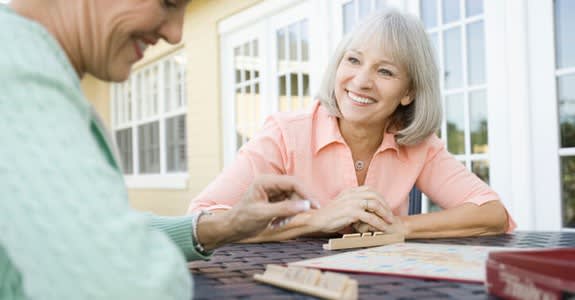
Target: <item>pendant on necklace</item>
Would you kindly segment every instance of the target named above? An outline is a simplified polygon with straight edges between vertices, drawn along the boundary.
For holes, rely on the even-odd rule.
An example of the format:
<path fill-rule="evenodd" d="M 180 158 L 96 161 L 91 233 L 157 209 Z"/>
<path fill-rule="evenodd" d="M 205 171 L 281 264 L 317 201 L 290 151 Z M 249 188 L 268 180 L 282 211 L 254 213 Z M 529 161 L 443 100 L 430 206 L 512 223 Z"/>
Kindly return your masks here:
<path fill-rule="evenodd" d="M 364 161 L 360 160 L 356 160 L 354 164 L 354 166 L 356 171 L 360 171 L 364 169 L 365 165 Z"/>

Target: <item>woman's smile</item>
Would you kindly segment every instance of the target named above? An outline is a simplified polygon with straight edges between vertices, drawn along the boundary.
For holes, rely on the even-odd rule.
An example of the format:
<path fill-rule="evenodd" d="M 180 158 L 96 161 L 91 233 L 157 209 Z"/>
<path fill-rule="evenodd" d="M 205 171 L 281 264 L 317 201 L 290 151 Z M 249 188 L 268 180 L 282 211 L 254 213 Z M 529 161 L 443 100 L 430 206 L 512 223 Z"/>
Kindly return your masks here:
<path fill-rule="evenodd" d="M 347 94 L 348 96 L 352 101 L 352 103 L 357 105 L 364 106 L 376 103 L 377 101 L 367 96 L 358 94 L 351 91 L 347 90 Z"/>

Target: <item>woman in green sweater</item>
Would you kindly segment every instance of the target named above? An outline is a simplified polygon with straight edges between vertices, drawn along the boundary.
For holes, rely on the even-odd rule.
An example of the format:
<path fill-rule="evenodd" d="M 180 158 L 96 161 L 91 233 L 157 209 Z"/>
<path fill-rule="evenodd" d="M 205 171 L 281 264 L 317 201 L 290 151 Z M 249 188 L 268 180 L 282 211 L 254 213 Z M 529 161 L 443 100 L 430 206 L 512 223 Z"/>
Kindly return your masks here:
<path fill-rule="evenodd" d="M 274 176 L 257 178 L 240 204 L 226 214 L 177 217 L 159 217 L 137 213 L 129 208 L 123 177 L 114 147 L 106 131 L 81 91 L 80 79 L 87 73 L 106 81 L 123 81 L 129 76 L 131 66 L 141 58 L 146 48 L 161 39 L 173 44 L 180 41 L 187 0 L 12 0 L 10 6 L 0 5 L 0 290 L 0 299 L 190 299 L 193 291 L 185 260 L 208 258 L 211 250 L 221 245 L 255 235 L 277 220 L 308 210 L 311 206 L 301 185 L 294 178 Z"/>

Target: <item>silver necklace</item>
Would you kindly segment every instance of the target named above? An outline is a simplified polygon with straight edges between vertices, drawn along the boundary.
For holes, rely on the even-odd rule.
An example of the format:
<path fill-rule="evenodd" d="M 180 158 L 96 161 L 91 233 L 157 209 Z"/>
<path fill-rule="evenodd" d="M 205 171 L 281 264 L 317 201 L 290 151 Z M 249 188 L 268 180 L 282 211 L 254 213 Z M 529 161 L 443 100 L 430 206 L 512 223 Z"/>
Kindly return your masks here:
<path fill-rule="evenodd" d="M 365 162 L 362 160 L 356 160 L 354 163 L 354 167 L 356 171 L 360 171 L 364 169 L 365 165 Z"/>

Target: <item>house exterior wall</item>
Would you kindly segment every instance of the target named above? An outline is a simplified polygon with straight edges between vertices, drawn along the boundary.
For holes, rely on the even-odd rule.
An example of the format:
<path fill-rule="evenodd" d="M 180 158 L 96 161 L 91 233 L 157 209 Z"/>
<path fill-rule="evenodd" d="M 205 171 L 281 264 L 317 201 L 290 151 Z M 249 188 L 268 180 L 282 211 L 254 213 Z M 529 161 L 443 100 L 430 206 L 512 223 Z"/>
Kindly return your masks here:
<path fill-rule="evenodd" d="M 187 59 L 187 170 L 183 187 L 152 187 L 154 180 L 139 185 L 126 175 L 132 204 L 138 209 L 169 215 L 183 214 L 190 200 L 233 160 L 237 149 L 257 132 L 266 116 L 277 111 L 288 111 L 307 103 L 317 90 L 327 59 L 344 33 L 366 14 L 385 5 L 419 16 L 423 21 L 437 54 L 445 113 L 441 135 L 456 158 L 493 187 L 523 230 L 575 230 L 575 136 L 572 132 L 575 127 L 575 56 L 575 39 L 566 33 L 575 21 L 575 5 L 569 0 L 506 1 L 448 0 L 193 0 L 188 9 L 182 45 L 173 47 L 161 44 L 149 49 L 143 61 L 135 67 L 137 71 L 175 51 L 182 50 Z M 87 76 L 82 85 L 96 108 L 109 123 L 114 123 L 110 100 L 110 86 Z M 425 212 L 435 208 L 426 200 L 422 205 Z M 472 69 L 479 70 L 481 81 L 472 78 Z M 460 76 L 455 87 L 450 76 Z"/>

